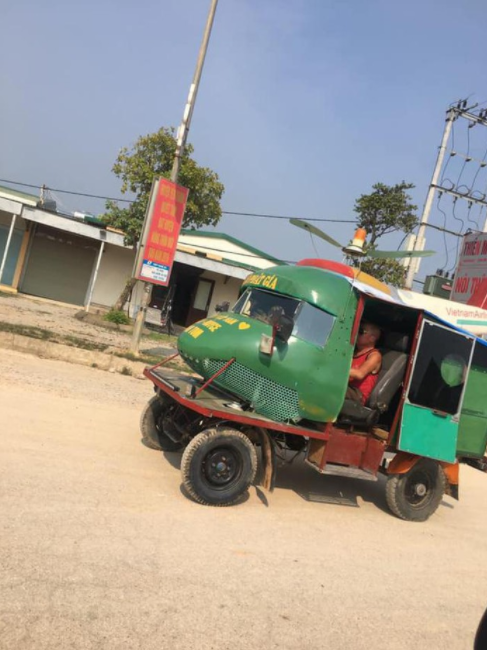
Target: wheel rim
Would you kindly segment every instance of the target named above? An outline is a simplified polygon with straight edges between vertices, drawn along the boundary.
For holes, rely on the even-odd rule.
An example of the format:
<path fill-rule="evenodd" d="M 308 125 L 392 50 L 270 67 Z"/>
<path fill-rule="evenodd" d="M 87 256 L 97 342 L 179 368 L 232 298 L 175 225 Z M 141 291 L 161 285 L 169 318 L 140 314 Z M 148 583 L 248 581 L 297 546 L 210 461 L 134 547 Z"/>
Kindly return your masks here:
<path fill-rule="evenodd" d="M 236 450 L 228 447 L 219 447 L 212 450 L 205 456 L 202 466 L 202 473 L 204 481 L 213 489 L 222 490 L 227 488 L 234 482 L 238 480 L 242 472 L 242 457 Z"/>
<path fill-rule="evenodd" d="M 410 506 L 416 508 L 422 508 L 430 502 L 433 492 L 435 486 L 435 482 L 429 473 L 421 470 L 419 470 L 412 473 L 406 480 L 405 493 L 405 497 Z"/>

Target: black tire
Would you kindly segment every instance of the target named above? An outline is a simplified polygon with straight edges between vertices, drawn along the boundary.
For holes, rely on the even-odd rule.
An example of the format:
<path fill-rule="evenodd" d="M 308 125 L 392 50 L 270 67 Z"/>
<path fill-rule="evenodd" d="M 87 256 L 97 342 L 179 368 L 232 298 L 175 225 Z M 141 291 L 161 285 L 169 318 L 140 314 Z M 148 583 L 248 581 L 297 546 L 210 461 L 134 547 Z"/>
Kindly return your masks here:
<path fill-rule="evenodd" d="M 164 432 L 161 425 L 161 419 L 165 411 L 168 407 L 168 402 L 163 398 L 156 395 L 149 400 L 142 412 L 140 422 L 140 431 L 145 445 L 152 449 L 160 451 L 171 452 L 180 451 L 184 445 L 180 443 L 176 443 L 167 436 Z"/>
<path fill-rule="evenodd" d="M 257 466 L 257 457 L 255 448 L 247 436 L 237 430 L 224 428 L 206 430 L 194 437 L 184 451 L 181 464 L 181 471 L 183 483 L 190 496 L 197 502 L 204 505 L 227 506 L 234 504 L 245 494 L 255 478 Z"/>
<path fill-rule="evenodd" d="M 425 521 L 436 511 L 443 497 L 446 487 L 446 478 L 442 468 L 437 461 L 429 459 L 420 459 L 407 473 L 389 476 L 386 486 L 386 498 L 388 506 L 395 515 L 404 520 L 420 522 Z"/>

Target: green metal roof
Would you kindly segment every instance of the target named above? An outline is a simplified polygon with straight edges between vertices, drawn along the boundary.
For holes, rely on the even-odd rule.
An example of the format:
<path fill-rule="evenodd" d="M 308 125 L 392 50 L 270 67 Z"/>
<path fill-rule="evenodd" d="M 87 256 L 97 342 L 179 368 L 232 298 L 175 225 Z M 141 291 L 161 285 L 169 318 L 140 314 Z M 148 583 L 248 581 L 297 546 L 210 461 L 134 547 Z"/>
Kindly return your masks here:
<path fill-rule="evenodd" d="M 39 200 L 39 196 L 30 194 L 13 189 L 9 187 L 3 186 L 0 185 L 0 193 L 5 195 L 9 195 L 14 200 L 26 200 L 37 203 Z"/>
<path fill-rule="evenodd" d="M 222 239 L 234 244 L 252 253 L 257 256 L 275 263 L 279 265 L 285 265 L 285 262 L 267 254 L 262 251 L 247 244 L 238 239 L 226 234 L 210 231 L 206 231 L 187 229 L 182 229 L 181 234 L 190 236 L 207 237 L 207 238 Z"/>

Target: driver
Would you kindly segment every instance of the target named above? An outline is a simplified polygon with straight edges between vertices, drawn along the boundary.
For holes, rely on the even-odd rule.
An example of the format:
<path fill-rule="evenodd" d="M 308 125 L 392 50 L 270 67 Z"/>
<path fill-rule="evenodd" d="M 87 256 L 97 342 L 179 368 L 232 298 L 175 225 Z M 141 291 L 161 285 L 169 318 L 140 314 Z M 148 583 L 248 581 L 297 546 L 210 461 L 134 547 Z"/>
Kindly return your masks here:
<path fill-rule="evenodd" d="M 346 399 L 350 399 L 365 405 L 378 380 L 378 375 L 381 368 L 382 360 L 380 352 L 376 349 L 376 345 L 381 335 L 381 331 L 379 327 L 367 321 L 363 321 L 359 329 L 357 340 L 349 377 L 349 384 L 346 393 Z"/>

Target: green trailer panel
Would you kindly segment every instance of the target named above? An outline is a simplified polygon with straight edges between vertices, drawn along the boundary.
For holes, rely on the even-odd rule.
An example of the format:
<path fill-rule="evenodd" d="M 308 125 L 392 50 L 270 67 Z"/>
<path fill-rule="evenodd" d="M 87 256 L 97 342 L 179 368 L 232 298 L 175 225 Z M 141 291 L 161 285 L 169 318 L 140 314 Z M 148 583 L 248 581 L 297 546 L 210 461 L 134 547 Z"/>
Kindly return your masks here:
<path fill-rule="evenodd" d="M 438 414 L 429 409 L 406 403 L 404 407 L 398 448 L 406 452 L 447 462 L 454 463 L 456 459 L 456 450 L 458 430 L 458 423 L 454 421 L 450 415 L 444 413 Z"/>
<path fill-rule="evenodd" d="M 460 417 L 457 450 L 458 456 L 480 457 L 484 456 L 486 450 L 487 438 L 487 346 L 476 342 L 466 386 Z"/>

